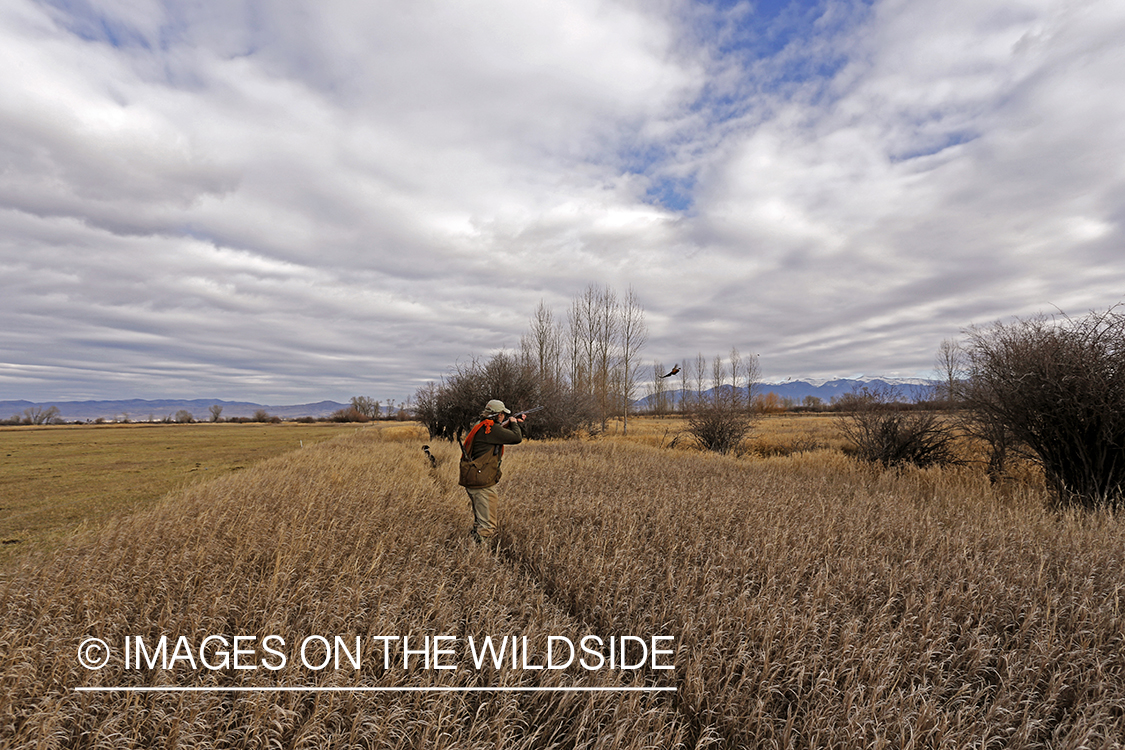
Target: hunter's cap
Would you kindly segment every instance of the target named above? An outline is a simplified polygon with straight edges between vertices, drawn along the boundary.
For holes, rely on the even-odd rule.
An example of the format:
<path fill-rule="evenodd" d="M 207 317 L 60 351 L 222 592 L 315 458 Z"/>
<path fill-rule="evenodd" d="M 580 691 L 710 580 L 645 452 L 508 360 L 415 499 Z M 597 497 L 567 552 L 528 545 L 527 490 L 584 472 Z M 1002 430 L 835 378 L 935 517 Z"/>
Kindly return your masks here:
<path fill-rule="evenodd" d="M 485 413 L 495 414 L 496 413 L 502 413 L 511 414 L 510 410 L 506 408 L 503 402 L 499 400 L 493 399 L 486 404 Z"/>

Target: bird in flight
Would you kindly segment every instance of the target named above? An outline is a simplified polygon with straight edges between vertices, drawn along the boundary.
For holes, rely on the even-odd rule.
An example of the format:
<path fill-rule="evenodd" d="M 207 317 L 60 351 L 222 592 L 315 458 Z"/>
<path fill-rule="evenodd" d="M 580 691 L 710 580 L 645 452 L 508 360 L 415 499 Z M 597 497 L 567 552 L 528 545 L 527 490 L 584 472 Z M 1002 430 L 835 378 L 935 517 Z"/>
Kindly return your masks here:
<path fill-rule="evenodd" d="M 661 378 L 665 378 L 670 377 L 677 374 L 680 369 L 677 363 L 668 374 L 658 376 Z"/>

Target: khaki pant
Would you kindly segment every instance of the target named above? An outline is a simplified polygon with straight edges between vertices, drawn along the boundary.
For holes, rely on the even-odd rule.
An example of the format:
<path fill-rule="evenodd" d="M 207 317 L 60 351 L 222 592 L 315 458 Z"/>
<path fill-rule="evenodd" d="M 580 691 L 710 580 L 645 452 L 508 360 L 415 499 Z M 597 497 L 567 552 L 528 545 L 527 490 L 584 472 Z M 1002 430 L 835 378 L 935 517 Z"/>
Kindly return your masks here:
<path fill-rule="evenodd" d="M 496 535 L 496 526 L 498 519 L 498 493 L 495 485 L 483 488 L 466 488 L 469 497 L 474 519 L 472 531 L 476 533 L 481 539 L 488 539 Z"/>

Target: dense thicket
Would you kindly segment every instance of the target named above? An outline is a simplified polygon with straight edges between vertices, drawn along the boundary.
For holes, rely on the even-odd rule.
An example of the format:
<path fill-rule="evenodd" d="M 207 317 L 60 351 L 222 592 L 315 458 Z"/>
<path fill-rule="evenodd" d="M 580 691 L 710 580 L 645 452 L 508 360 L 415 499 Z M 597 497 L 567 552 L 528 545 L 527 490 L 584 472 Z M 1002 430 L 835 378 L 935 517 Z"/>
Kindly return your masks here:
<path fill-rule="evenodd" d="M 529 363 L 522 363 L 513 355 L 499 352 L 486 362 L 475 360 L 456 366 L 452 373 L 439 384 L 432 383 L 419 390 L 415 397 L 417 418 L 425 425 L 431 436 L 449 440 L 459 439 L 477 419 L 486 403 L 492 399 L 499 399 L 514 412 L 539 407 L 544 407 L 530 416 L 524 428 L 525 435 L 532 438 L 566 437 L 594 423 L 596 414 L 592 399 L 576 392 L 567 382 L 542 375 Z"/>
<path fill-rule="evenodd" d="M 970 361 L 970 378 L 964 399 L 983 422 L 1012 436 L 1041 466 L 1060 506 L 1120 508 L 1125 487 L 1125 316 L 1114 308 L 1077 319 L 1037 317 L 970 331 L 967 349 Z"/>

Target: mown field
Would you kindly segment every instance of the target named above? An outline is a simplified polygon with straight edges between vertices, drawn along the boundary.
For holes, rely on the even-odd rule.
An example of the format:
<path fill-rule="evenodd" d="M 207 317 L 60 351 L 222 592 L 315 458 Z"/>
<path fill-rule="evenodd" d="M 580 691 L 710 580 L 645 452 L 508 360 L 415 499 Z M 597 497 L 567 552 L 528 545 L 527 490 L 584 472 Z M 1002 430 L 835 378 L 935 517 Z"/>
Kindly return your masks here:
<path fill-rule="evenodd" d="M 593 441 L 529 442 L 511 449 L 505 459 L 500 546 L 492 553 L 468 542 L 468 502 L 454 481 L 455 447 L 434 444 L 439 466 L 432 470 L 410 428 L 368 428 L 175 491 L 157 504 L 66 539 L 50 556 L 25 555 L 12 562 L 0 584 L 0 742 L 7 747 L 364 747 L 379 748 L 772 747 L 1117 748 L 1125 734 L 1125 530 L 1114 516 L 1054 515 L 1034 481 L 996 489 L 974 468 L 879 473 L 832 448 L 749 452 L 740 459 L 666 447 L 674 435 L 658 422 Z M 210 669 L 181 661 L 168 668 L 127 668 L 119 657 L 95 672 L 77 663 L 78 644 L 93 636 L 117 647 L 129 636 L 196 643 L 213 634 L 285 637 L 288 652 L 302 637 L 449 636 L 451 671 L 364 658 L 360 667 L 309 669 L 293 658 L 281 669 Z M 542 654 L 550 636 L 587 636 L 673 635 L 673 670 L 531 669 L 506 663 L 473 668 L 465 643 L 470 636 L 526 636 L 533 653 Z M 665 687 L 668 692 L 320 692 L 232 691 L 276 686 L 447 688 Z M 81 692 L 93 687 L 190 686 L 220 690 L 188 693 Z M 795 446 L 780 422 L 762 427 L 756 440 Z"/>
<path fill-rule="evenodd" d="M 101 425 L 79 426 L 0 427 L 0 564 L 30 548 L 45 549 L 82 525 L 95 525 L 157 499 L 176 488 L 245 468 L 255 462 L 356 429 L 352 426 L 328 423 L 314 424 L 280 424 Z"/>

